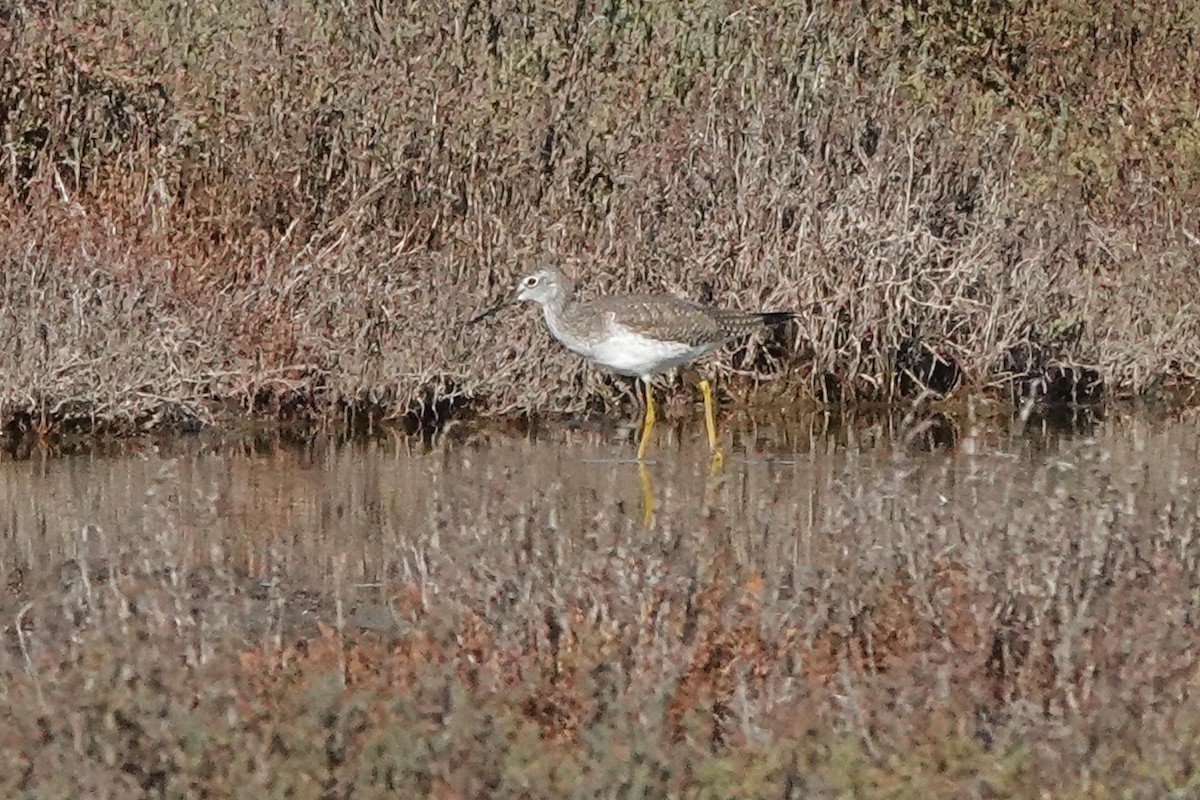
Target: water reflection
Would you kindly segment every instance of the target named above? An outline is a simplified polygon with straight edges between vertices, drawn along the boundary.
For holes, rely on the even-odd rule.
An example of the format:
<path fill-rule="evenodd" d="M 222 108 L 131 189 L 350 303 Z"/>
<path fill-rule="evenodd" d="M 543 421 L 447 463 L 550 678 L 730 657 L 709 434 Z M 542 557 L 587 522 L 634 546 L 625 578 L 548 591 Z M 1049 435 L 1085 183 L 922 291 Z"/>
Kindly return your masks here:
<path fill-rule="evenodd" d="M 51 448 L 33 448 L 22 461 L 0 455 L 0 579 L 11 591 L 1 613 L 16 612 L 8 606 L 77 573 L 102 582 L 108 576 L 169 570 L 182 576 L 215 573 L 247 594 L 285 587 L 296 593 L 351 592 L 342 599 L 358 610 L 384 607 L 396 581 L 430 581 L 441 558 L 484 569 L 500 547 L 519 561 L 549 566 L 584 562 L 595 553 L 647 547 L 656 541 L 690 541 L 697 549 L 724 542 L 767 572 L 788 564 L 793 576 L 846 544 L 830 537 L 850 517 L 885 520 L 922 508 L 938 526 L 937 510 L 959 500 L 980 505 L 995 486 L 1010 494 L 1047 492 L 1055 482 L 1084 474 L 1096 450 L 1119 452 L 1132 464 L 1148 440 L 1175 478 L 1196 470 L 1196 423 L 1090 419 L 1082 436 L 1064 433 L 1045 420 L 998 426 L 932 415 L 812 416 L 799 425 L 793 420 L 739 418 L 724 424 L 725 461 L 711 462 L 707 442 L 692 421 L 659 427 L 648 464 L 634 463 L 628 437 L 609 429 L 534 428 L 521 438 L 487 429 L 459 430 L 428 449 L 402 436 L 344 445 L 328 438 L 294 442 L 194 438 L 140 441 L 58 457 Z"/>

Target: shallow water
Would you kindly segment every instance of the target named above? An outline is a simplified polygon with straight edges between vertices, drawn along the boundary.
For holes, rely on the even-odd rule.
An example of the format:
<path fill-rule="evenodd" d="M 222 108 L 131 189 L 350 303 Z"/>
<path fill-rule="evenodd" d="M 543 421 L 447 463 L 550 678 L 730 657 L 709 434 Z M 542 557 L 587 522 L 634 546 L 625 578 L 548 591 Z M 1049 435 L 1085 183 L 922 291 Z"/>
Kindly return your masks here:
<path fill-rule="evenodd" d="M 921 421 L 889 416 L 850 426 L 816 415 L 800 426 L 769 423 L 726 430 L 724 463 L 712 465 L 700 426 L 659 426 L 646 467 L 634 464 L 628 433 L 557 428 L 521 437 L 476 430 L 426 449 L 399 437 L 341 446 L 321 439 L 298 447 L 208 442 L 198 439 L 135 443 L 105 454 L 59 456 L 43 448 L 24 461 L 0 460 L 0 579 L 11 589 L 0 612 L 10 616 L 40 597 L 92 591 L 133 574 L 211 591 L 215 585 L 246 601 L 247 620 L 264 622 L 271 602 L 292 609 L 278 630 L 344 611 L 360 627 L 392 627 L 395 585 L 413 585 L 490 609 L 562 590 L 632 592 L 652 581 L 637 570 L 685 571 L 718 553 L 761 574 L 772 597 L 791 597 L 799 588 L 876 569 L 902 546 L 917 574 L 939 558 L 993 562 L 981 574 L 1015 566 L 1009 555 L 1036 551 L 1047 526 L 1117 505 L 1170 502 L 1190 480 L 1200 480 L 1199 429 L 1194 419 L 1116 418 L 1070 432 L 1039 425 L 963 426 L 938 416 Z"/>

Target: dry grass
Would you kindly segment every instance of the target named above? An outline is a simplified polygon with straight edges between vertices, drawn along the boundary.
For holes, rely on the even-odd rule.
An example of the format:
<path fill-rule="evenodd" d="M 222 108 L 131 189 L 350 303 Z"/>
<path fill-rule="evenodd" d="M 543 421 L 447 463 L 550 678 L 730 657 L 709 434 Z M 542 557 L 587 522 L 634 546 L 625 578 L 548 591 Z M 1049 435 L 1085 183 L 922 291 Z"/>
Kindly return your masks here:
<path fill-rule="evenodd" d="M 1087 441 L 1040 441 L 1016 454 L 976 435 L 957 452 L 915 456 L 870 449 L 834 451 L 824 436 L 789 444 L 764 432 L 767 451 L 795 462 L 732 468 L 724 484 L 707 485 L 700 453 L 685 452 L 654 467 L 660 515 L 648 531 L 627 503 L 636 493 L 630 465 L 579 464 L 609 446 L 591 440 L 458 448 L 417 459 L 379 447 L 279 452 L 267 458 L 179 451 L 170 458 L 9 463 L 0 476 L 9 529 L 0 546 L 4 643 L 0 658 L 0 795 L 39 797 L 577 797 L 1182 798 L 1196 786 L 1200 717 L 1196 696 L 1200 439 L 1193 421 L 1107 426 Z"/>
<path fill-rule="evenodd" d="M 797 4 L 617 3 L 342 4 L 40 4 L 17 1 L 1 4 L 0 203 L 5 260 L 0 279 L 0 415 L 9 431 L 196 424 L 227 408 L 284 417 L 401 415 L 418 427 L 467 410 L 494 415 L 596 409 L 621 397 L 608 380 L 572 362 L 534 323 L 511 318 L 466 332 L 460 322 L 507 291 L 518 272 L 550 258 L 581 274 L 587 289 L 662 288 L 749 307 L 811 307 L 812 313 L 776 347 L 742 349 L 713 369 L 723 375 L 770 379 L 788 399 L 877 400 L 916 390 L 905 370 L 927 379 L 931 352 L 953 363 L 969 389 L 1008 386 L 1052 395 L 1056 364 L 1083 365 L 1118 394 L 1145 394 L 1200 373 L 1194 219 L 1200 151 L 1200 54 L 1190 43 L 1200 28 L 1192 3 L 1136 3 L 1092 11 L 1073 4 L 886 3 L 870 10 Z"/>

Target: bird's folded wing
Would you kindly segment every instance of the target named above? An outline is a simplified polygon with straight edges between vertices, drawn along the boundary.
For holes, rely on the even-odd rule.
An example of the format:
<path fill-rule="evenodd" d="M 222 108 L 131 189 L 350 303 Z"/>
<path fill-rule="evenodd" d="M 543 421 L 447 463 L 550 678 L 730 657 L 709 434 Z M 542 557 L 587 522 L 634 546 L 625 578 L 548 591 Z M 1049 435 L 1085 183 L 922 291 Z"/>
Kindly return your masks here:
<path fill-rule="evenodd" d="M 620 304 L 614 304 L 607 309 L 611 314 L 613 322 L 633 332 L 650 338 L 680 343 L 698 347 L 722 342 L 728 337 L 713 309 L 681 299 L 672 297 L 631 295 L 620 298 Z"/>

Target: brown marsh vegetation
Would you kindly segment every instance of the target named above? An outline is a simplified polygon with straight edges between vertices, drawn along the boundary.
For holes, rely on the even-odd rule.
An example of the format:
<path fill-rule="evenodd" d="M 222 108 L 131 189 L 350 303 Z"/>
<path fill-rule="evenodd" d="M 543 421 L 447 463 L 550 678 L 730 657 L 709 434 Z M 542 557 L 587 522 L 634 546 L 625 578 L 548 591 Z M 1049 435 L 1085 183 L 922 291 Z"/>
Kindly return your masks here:
<path fill-rule="evenodd" d="M 1200 591 L 1200 430 L 1194 417 L 1179 422 L 1100 422 L 1086 438 L 1028 438 L 964 430 L 957 450 L 930 453 L 897 445 L 889 422 L 841 430 L 745 427 L 721 478 L 708 477 L 704 442 L 686 436 L 650 468 L 659 507 L 651 527 L 642 527 L 635 467 L 612 459 L 608 436 L 559 430 L 548 440 L 480 439 L 419 455 L 395 443 L 262 451 L 243 445 L 175 444 L 174 449 L 0 464 L 0 578 L 8 588 L 0 597 L 0 797 L 349 797 L 1189 798 L 1198 784 L 1197 620 Z"/>
<path fill-rule="evenodd" d="M 1194 418 L 1098 423 L 1086 438 L 1015 441 L 971 424 L 980 394 L 1070 402 L 1188 392 L 1200 366 L 1196 308 L 1200 155 L 1200 21 L 1194 3 L 954 2 L 826 3 L 621 2 L 321 3 L 0 2 L 0 433 L 26 459 L 0 465 L 0 797 L 402 797 L 1185 798 L 1197 796 L 1198 427 Z M 460 425 L 425 451 L 404 438 L 337 448 L 309 432 L 301 449 L 212 442 L 213 432 L 170 444 L 133 439 L 120 456 L 46 457 L 72 433 L 198 430 L 220 415 L 372 422 L 387 415 L 425 432 L 456 416 L 586 415 L 630 402 L 630 388 L 578 363 L 518 314 L 466 331 L 461 323 L 508 292 L 518 273 L 547 258 L 575 271 L 587 292 L 639 288 L 808 313 L 786 336 L 748 344 L 711 364 L 727 397 L 766 396 L 792 416 L 781 428 L 730 425 L 734 457 L 712 478 L 691 434 L 660 434 L 649 471 L 656 512 L 644 528 L 637 470 L 611 460 L 614 439 L 579 427 L 514 439 L 489 426 Z M 925 396 L 926 387 L 971 395 L 962 421 L 799 431 L 796 402 L 854 403 Z"/>
<path fill-rule="evenodd" d="M 788 402 L 877 400 L 955 386 L 1078 401 L 1108 393 L 1147 396 L 1196 377 L 1200 363 L 1196 312 L 1200 138 L 1200 20 L 1193 2 L 1073 3 L 896 2 L 851 4 L 682 2 L 262 3 L 46 3 L 0 2 L 0 242 L 0 414 L 9 433 L 195 426 L 229 410 L 286 418 L 400 416 L 411 427 L 434 426 L 451 414 L 579 413 L 629 401 L 632 391 L 570 360 L 534 323 L 514 317 L 465 333 L 459 323 L 508 290 L 515 275 L 544 258 L 563 262 L 592 292 L 639 287 L 757 307 L 799 307 L 810 314 L 781 340 L 749 345 L 714 365 L 725 391 L 739 397 L 761 379 Z"/>

